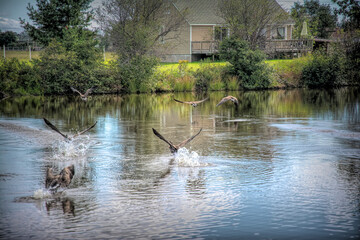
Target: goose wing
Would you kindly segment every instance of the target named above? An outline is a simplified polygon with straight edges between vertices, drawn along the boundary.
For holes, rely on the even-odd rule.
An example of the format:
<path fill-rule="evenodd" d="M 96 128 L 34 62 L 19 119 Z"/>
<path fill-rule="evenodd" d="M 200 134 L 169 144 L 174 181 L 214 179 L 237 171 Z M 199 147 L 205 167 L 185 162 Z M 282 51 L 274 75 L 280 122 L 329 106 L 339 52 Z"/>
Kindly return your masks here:
<path fill-rule="evenodd" d="M 176 148 L 172 143 L 167 140 L 158 132 L 153 128 L 152 129 L 154 134 L 159 138 L 168 144 L 172 147 L 174 147 L 176 150 Z"/>
<path fill-rule="evenodd" d="M 52 182 L 54 181 L 55 177 L 52 172 L 52 168 L 47 168 L 45 183 L 45 188 L 49 188 Z"/>
<path fill-rule="evenodd" d="M 97 123 L 97 120 L 93 125 L 86 129 L 74 135 L 73 138 L 74 138 L 82 134 L 83 134 L 88 131 L 92 129 Z"/>
<path fill-rule="evenodd" d="M 91 92 L 92 94 L 92 91 L 97 87 L 92 87 L 90 88 L 85 92 L 84 97 L 87 97 Z"/>
<path fill-rule="evenodd" d="M 69 139 L 69 137 L 61 132 L 49 121 L 45 118 L 43 118 L 46 124 L 52 129 L 64 137 L 64 138 Z"/>
<path fill-rule="evenodd" d="M 82 96 L 83 94 L 76 89 L 71 86 L 70 87 L 73 92 L 77 92 L 78 94 Z"/>
<path fill-rule="evenodd" d="M 196 101 L 192 102 L 198 104 L 203 102 L 209 99 L 209 97 L 206 98 L 202 100 Z"/>
<path fill-rule="evenodd" d="M 216 106 L 216 107 L 230 100 L 230 98 L 229 97 L 226 97 L 222 98 L 222 99 Z"/>
<path fill-rule="evenodd" d="M 175 101 L 180 103 L 191 104 L 193 103 L 191 102 L 181 101 L 174 98 Z"/>
<path fill-rule="evenodd" d="M 194 139 L 195 137 L 199 135 L 202 130 L 202 128 L 201 128 L 198 133 L 194 135 L 188 139 L 184 141 L 177 145 L 178 148 L 181 148 Z"/>

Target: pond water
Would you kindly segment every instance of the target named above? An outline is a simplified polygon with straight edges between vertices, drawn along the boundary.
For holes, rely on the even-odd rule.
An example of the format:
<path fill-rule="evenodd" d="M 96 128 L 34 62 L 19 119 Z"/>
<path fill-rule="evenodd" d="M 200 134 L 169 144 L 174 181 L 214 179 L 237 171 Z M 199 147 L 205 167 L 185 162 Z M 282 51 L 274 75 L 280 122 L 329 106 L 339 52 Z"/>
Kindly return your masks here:
<path fill-rule="evenodd" d="M 0 239 L 187 239 L 360 239 L 360 88 L 343 88 L 334 90 L 293 90 L 230 92 L 213 92 L 206 94 L 189 93 L 92 96 L 90 100 L 84 102 L 76 96 L 60 97 L 30 97 L 8 98 L 0 102 Z M 56 173 L 72 163 L 75 167 L 75 175 L 69 187 L 51 195 L 44 187 L 46 169 L 51 166 Z M 201 133 L 174 156 L 169 150 L 168 145 L 153 134 L 152 127 L 165 137 L 177 144 L 203 129 Z M 72 141 L 67 142 L 43 122 L 43 117 L 47 118 L 62 132 L 71 135 L 97 122 L 94 128 Z M 240 101 L 238 109 L 230 102 L 214 107 L 226 95 L 236 96 Z M 194 108 L 189 105 L 176 102 L 172 98 L 189 101 L 202 99 L 208 96 L 209 100 Z"/>

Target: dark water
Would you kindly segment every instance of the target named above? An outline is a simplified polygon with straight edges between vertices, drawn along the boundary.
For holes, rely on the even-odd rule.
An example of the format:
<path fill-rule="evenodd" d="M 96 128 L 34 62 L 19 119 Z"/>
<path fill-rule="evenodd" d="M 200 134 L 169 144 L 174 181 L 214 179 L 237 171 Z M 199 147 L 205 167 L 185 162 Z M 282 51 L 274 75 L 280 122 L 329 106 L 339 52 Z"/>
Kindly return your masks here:
<path fill-rule="evenodd" d="M 206 96 L 191 93 L 150 95 L 107 96 L 94 96 L 86 103 L 75 97 L 31 97 L 11 98 L 0 101 L 0 239 L 190 239 L 360 239 L 360 88 L 344 88 L 330 91 L 319 90 L 264 91 L 254 92 L 230 92 L 241 101 L 237 110 L 230 101 L 216 108 L 216 103 L 229 93 L 219 92 L 209 93 L 210 99 L 195 108 L 173 101 L 173 97 L 183 100 L 201 99 Z M 49 195 L 44 188 L 46 167 L 53 167 L 56 173 L 69 164 L 75 164 L 75 176 L 69 188 L 54 195 Z M 184 140 L 203 128 L 200 135 L 173 157 L 166 144 L 152 133 L 153 127 L 174 143 Z M 42 117 L 46 117 L 63 132 L 72 135 L 98 121 L 95 128 L 71 142 L 64 142 L 62 137 L 44 124 Z"/>

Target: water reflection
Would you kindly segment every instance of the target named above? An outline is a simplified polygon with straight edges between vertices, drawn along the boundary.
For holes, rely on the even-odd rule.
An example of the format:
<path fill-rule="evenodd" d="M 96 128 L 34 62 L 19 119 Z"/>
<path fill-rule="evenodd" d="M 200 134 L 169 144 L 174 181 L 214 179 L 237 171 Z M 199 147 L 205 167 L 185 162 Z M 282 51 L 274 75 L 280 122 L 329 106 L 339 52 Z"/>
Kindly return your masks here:
<path fill-rule="evenodd" d="M 293 90 L 230 92 L 212 92 L 206 95 L 191 93 L 92 96 L 86 103 L 75 97 L 24 97 L 3 99 L 0 105 L 0 210 L 4 213 L 0 223 L 1 235 L 11 238 L 24 238 L 30 234 L 39 238 L 55 237 L 62 238 L 70 235 L 74 238 L 186 238 L 239 238 L 254 239 L 264 238 L 303 239 L 336 239 L 358 237 L 359 216 L 360 158 L 360 132 L 359 88 L 343 88 L 332 90 Z M 75 164 L 75 177 L 64 195 L 37 200 L 30 199 L 36 190 L 43 189 L 47 167 L 54 167 L 56 171 L 71 164 Z M 171 139 L 185 139 L 203 128 L 202 132 L 177 155 L 173 156 L 165 144 L 153 134 L 152 127 Z M 62 137 L 49 129 L 43 122 L 42 117 L 50 119 L 58 128 L 67 133 L 75 133 L 85 126 L 99 122 L 92 130 L 70 142 L 63 141 Z M 174 98 L 189 101 L 208 97 L 210 98 L 195 108 L 175 102 Z M 233 104 L 215 105 L 226 95 L 233 95 L 239 99 L 239 107 L 235 108 Z M 24 227 L 25 223 L 33 225 L 42 225 L 42 229 Z M 19 217 L 18 208 L 28 217 Z M 21 202 L 31 202 L 30 206 Z"/>

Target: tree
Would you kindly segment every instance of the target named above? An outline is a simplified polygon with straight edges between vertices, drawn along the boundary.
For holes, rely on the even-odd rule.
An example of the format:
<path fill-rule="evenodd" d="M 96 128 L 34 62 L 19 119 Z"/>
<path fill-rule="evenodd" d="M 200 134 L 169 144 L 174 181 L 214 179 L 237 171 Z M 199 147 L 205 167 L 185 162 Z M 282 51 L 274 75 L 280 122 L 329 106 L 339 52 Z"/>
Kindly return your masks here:
<path fill-rule="evenodd" d="M 265 38 L 266 33 L 265 29 L 269 26 L 273 26 L 277 23 L 287 19 L 288 15 L 275 0 L 219 0 L 218 2 L 219 16 L 223 18 L 229 26 L 234 37 L 248 41 L 253 49 Z"/>
<path fill-rule="evenodd" d="M 175 12 L 171 1 L 167 0 L 109 0 L 104 2 L 97 10 L 97 21 L 104 33 L 109 36 L 122 63 L 123 62 L 129 62 L 132 58 L 146 55 L 150 53 L 154 54 L 159 49 L 159 45 L 163 44 L 163 38 L 167 36 L 171 32 L 176 32 L 180 27 L 184 17 Z"/>
<path fill-rule="evenodd" d="M 308 31 L 310 36 L 315 36 L 319 38 L 328 38 L 330 34 L 329 29 L 333 29 L 336 27 L 337 19 L 337 15 L 330 6 L 329 4 L 320 4 L 318 0 L 305 0 L 304 4 L 296 2 L 295 3 L 291 10 L 291 17 L 295 20 L 295 24 L 294 37 L 299 39 L 302 28 L 304 20 L 308 23 Z"/>
<path fill-rule="evenodd" d="M 346 30 L 350 30 L 359 29 L 360 27 L 360 2 L 356 0 L 333 0 L 333 2 L 337 4 L 340 8 L 336 10 L 337 13 L 342 15 L 344 16 L 343 23 L 344 26 Z"/>
<path fill-rule="evenodd" d="M 64 30 L 71 28 L 78 28 L 81 30 L 88 26 L 92 16 L 90 11 L 85 11 L 90 8 L 90 3 L 94 0 L 69 0 L 65 1 L 59 0 L 36 0 L 37 10 L 29 3 L 27 7 L 29 17 L 35 23 L 33 25 L 20 18 L 21 24 L 28 33 L 30 37 L 44 45 L 47 46 L 53 38 L 60 40 L 64 37 Z"/>
<path fill-rule="evenodd" d="M 0 46 L 2 47 L 4 45 L 8 45 L 16 41 L 17 39 L 17 34 L 14 32 L 10 31 L 2 32 L 0 30 Z"/>

